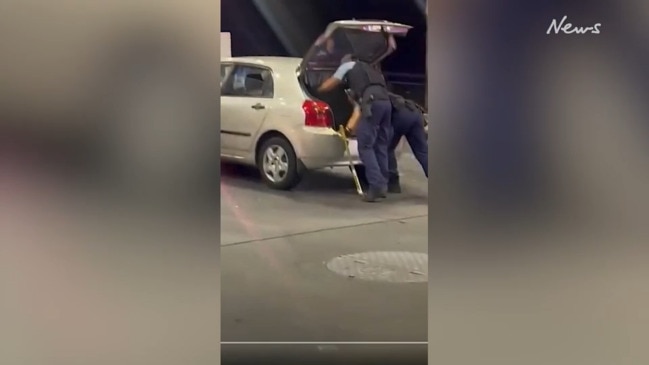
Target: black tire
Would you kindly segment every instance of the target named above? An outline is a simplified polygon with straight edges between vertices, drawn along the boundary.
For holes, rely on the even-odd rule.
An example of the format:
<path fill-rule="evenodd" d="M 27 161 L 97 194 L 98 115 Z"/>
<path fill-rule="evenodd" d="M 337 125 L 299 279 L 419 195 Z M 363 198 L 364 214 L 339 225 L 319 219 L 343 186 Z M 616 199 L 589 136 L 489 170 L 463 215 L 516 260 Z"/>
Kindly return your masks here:
<path fill-rule="evenodd" d="M 295 187 L 301 181 L 303 168 L 301 167 L 301 163 L 297 158 L 294 150 L 291 144 L 286 138 L 279 136 L 274 136 L 264 141 L 258 150 L 256 159 L 258 168 L 262 179 L 266 185 L 275 190 L 289 190 Z M 284 162 L 286 166 L 284 173 L 279 172 L 275 180 L 267 173 L 264 162 L 268 149 L 274 149 L 278 159 L 275 163 Z"/>

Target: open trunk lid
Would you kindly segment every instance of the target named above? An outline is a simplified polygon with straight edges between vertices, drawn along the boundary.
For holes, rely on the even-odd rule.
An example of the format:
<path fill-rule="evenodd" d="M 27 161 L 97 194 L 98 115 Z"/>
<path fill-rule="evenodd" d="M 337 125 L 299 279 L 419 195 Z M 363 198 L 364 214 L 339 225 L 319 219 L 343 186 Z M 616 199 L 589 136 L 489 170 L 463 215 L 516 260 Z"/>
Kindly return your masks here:
<path fill-rule="evenodd" d="M 319 70 L 334 69 L 338 67 L 343 56 L 350 54 L 367 63 L 376 64 L 396 50 L 395 36 L 406 36 L 412 26 L 381 20 L 339 20 L 329 24 L 322 35 L 317 39 L 303 58 L 300 69 L 301 73 L 307 70 Z"/>
<path fill-rule="evenodd" d="M 343 90 L 320 94 L 315 89 L 339 67 L 341 59 L 346 55 L 351 54 L 363 61 L 376 65 L 397 49 L 395 36 L 406 36 L 412 26 L 381 20 L 339 20 L 329 24 L 323 33 L 317 39 L 303 58 L 298 71 L 298 77 L 310 96 L 326 103 L 330 106 L 334 117 L 334 130 L 345 124 L 352 113 L 353 108 Z"/>

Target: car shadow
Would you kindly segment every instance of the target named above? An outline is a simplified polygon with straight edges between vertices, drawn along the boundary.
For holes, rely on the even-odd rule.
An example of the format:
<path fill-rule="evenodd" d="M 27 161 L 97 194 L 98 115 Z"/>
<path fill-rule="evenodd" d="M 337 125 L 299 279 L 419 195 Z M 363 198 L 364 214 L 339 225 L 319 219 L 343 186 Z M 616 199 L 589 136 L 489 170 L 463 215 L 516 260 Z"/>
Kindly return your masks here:
<path fill-rule="evenodd" d="M 357 194 L 353 178 L 345 167 L 339 167 L 332 169 L 317 170 L 306 173 L 301 182 L 293 189 L 289 191 L 274 190 L 267 187 L 263 182 L 257 169 L 251 167 L 226 163 L 221 163 L 221 183 L 225 182 L 240 188 L 271 195 L 290 199 L 296 201 L 307 201 L 323 205 L 349 209 L 357 205 L 352 202 L 358 202 L 358 206 L 366 207 L 373 206 L 360 201 Z M 407 186 L 406 191 L 391 200 L 407 204 L 427 204 L 428 198 L 427 192 Z M 366 191 L 367 185 L 362 183 L 362 188 Z"/>
<path fill-rule="evenodd" d="M 355 185 L 351 175 L 341 175 L 335 174 L 333 169 L 310 171 L 305 174 L 301 182 L 289 192 L 307 192 L 311 194 L 329 194 L 333 192 L 355 192 Z M 259 191 L 265 191 L 282 195 L 288 191 L 272 190 L 264 184 L 257 169 L 251 167 L 226 163 L 221 163 L 221 181 L 234 183 L 237 187 Z M 336 168 L 337 171 L 345 171 L 345 168 Z"/>

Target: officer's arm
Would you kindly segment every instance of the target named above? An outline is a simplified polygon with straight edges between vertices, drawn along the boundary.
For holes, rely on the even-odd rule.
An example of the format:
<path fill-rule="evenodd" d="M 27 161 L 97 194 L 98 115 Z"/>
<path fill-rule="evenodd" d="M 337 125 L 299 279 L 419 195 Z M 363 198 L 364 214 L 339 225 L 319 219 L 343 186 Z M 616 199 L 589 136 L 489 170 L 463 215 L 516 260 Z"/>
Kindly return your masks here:
<path fill-rule="evenodd" d="M 342 81 L 346 75 L 354 66 L 354 62 L 346 62 L 339 66 L 339 67 L 334 74 L 322 83 L 318 89 L 318 92 L 327 92 L 334 89 L 342 83 Z"/>
<path fill-rule="evenodd" d="M 354 108 L 352 114 L 346 124 L 345 128 L 346 128 L 348 132 L 354 132 L 361 117 L 362 113 L 361 114 L 361 109 L 357 102 L 353 102 Z"/>
<path fill-rule="evenodd" d="M 335 88 L 341 84 L 341 80 L 339 80 L 333 77 L 330 77 L 322 83 L 318 89 L 319 92 L 327 92 Z"/>

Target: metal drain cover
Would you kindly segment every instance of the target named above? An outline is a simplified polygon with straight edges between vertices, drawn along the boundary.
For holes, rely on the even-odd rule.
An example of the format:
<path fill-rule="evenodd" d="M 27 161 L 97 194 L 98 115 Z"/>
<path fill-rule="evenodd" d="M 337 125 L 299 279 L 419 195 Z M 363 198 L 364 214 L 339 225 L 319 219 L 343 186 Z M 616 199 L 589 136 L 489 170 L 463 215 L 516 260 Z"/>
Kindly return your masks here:
<path fill-rule="evenodd" d="M 328 269 L 337 274 L 356 279 L 372 281 L 378 281 L 396 283 L 405 283 L 426 282 L 428 278 L 428 255 L 424 253 L 420 253 L 401 251 L 382 251 L 380 252 L 366 252 L 339 256 L 326 263 Z"/>

